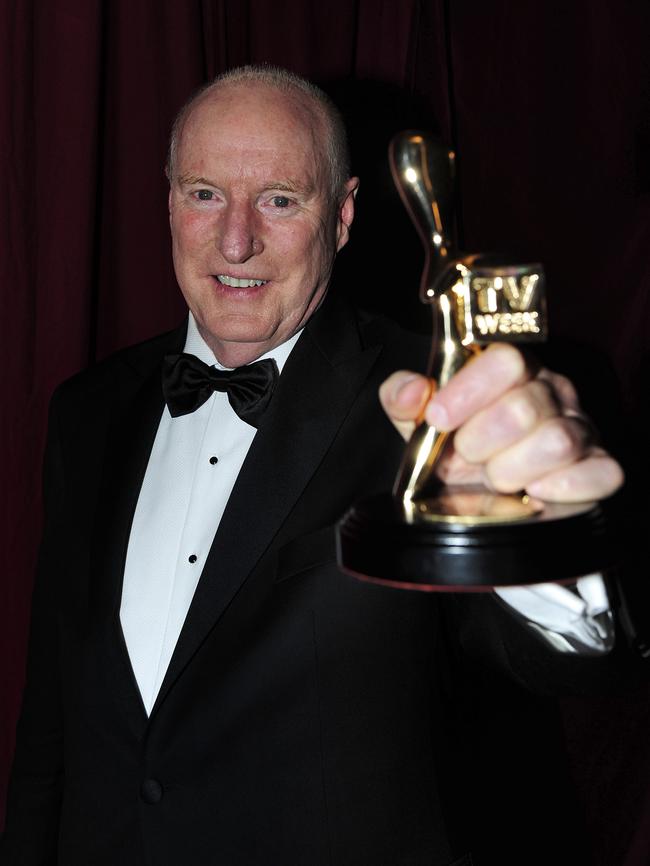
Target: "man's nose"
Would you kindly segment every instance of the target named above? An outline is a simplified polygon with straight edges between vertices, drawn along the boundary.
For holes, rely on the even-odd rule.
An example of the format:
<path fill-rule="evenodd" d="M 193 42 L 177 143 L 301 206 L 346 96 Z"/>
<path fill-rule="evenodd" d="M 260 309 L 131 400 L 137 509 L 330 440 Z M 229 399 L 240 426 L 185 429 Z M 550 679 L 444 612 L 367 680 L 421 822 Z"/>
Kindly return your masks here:
<path fill-rule="evenodd" d="M 223 215 L 218 245 L 221 253 L 226 261 L 233 263 L 243 263 L 253 256 L 262 252 L 264 246 L 259 234 L 259 228 L 256 211 L 249 203 L 239 202 L 240 203 L 231 202 Z"/>

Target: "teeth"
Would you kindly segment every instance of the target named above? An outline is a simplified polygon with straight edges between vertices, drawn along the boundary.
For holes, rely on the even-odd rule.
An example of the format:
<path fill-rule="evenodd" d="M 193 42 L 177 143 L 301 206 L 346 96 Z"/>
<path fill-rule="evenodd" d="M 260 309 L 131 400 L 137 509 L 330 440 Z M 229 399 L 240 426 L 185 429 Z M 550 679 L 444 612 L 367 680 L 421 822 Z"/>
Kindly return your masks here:
<path fill-rule="evenodd" d="M 264 285 L 264 284 L 269 281 L 260 279 L 241 279 L 226 275 L 216 275 L 219 282 L 231 287 L 251 287 Z"/>

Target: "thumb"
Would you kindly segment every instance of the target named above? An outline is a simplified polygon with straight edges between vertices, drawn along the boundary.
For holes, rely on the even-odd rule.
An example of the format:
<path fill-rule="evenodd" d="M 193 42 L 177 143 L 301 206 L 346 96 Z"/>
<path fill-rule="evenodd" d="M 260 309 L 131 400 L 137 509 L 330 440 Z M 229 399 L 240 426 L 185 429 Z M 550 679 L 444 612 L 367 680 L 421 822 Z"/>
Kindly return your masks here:
<path fill-rule="evenodd" d="M 408 371 L 401 370 L 394 373 L 383 382 L 379 390 L 379 396 L 381 404 L 388 417 L 404 438 L 408 439 L 430 396 L 432 384 L 425 376 Z"/>

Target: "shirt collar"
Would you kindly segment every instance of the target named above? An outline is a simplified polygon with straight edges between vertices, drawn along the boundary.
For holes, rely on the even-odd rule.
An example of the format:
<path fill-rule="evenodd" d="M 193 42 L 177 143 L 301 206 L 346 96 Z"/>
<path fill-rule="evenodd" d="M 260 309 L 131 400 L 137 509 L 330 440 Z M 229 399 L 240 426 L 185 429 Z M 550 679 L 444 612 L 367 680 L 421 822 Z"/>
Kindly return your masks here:
<path fill-rule="evenodd" d="M 220 364 L 215 357 L 213 352 L 204 340 L 199 332 L 198 327 L 192 313 L 189 311 L 187 334 L 183 351 L 197 357 L 203 362 L 220 370 L 229 369 Z M 290 353 L 302 332 L 302 328 L 286 341 L 255 360 L 274 359 L 280 373 L 283 367 Z"/>

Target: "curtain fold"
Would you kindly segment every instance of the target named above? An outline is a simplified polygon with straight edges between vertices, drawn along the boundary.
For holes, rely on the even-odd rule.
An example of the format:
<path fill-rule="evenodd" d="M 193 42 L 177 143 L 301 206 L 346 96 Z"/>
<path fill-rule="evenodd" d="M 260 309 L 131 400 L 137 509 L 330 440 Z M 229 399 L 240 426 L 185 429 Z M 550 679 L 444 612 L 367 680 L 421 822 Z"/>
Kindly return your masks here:
<path fill-rule="evenodd" d="M 40 462 L 49 396 L 58 382 L 119 348 L 174 326 L 185 311 L 171 265 L 164 166 L 168 131 L 175 114 L 195 88 L 223 70 L 249 61 L 284 65 L 317 80 L 341 105 L 350 124 L 354 171 L 363 177 L 351 242 L 337 267 L 358 300 L 422 330 L 429 324 L 416 296 L 423 252 L 390 180 L 386 153 L 392 133 L 417 126 L 438 131 L 457 150 L 459 166 L 459 236 L 467 249 L 510 249 L 544 262 L 548 273 L 552 331 L 601 351 L 621 380 L 628 406 L 641 417 L 649 358 L 650 132 L 649 10 L 642 0 L 509 3 L 466 0 L 157 0 L 13 0 L 0 5 L 0 187 L 0 303 L 4 400 L 0 421 L 2 464 L 2 601 L 0 608 L 0 788 L 7 776 L 22 684 L 31 579 L 40 524 Z M 647 856 L 649 789 L 625 793 L 632 750 L 641 756 L 637 773 L 650 766 L 650 754 L 635 727 L 628 748 L 621 746 L 612 758 L 610 780 L 620 793 L 618 854 L 626 866 L 641 866 Z M 613 856 L 597 805 L 588 795 L 595 773 L 576 744 L 575 768 L 595 835 L 601 832 L 602 857 Z M 570 735 L 582 717 L 577 703 L 566 718 Z M 647 460 L 635 464 L 647 478 Z M 608 726 L 607 703 L 598 708 Z"/>

